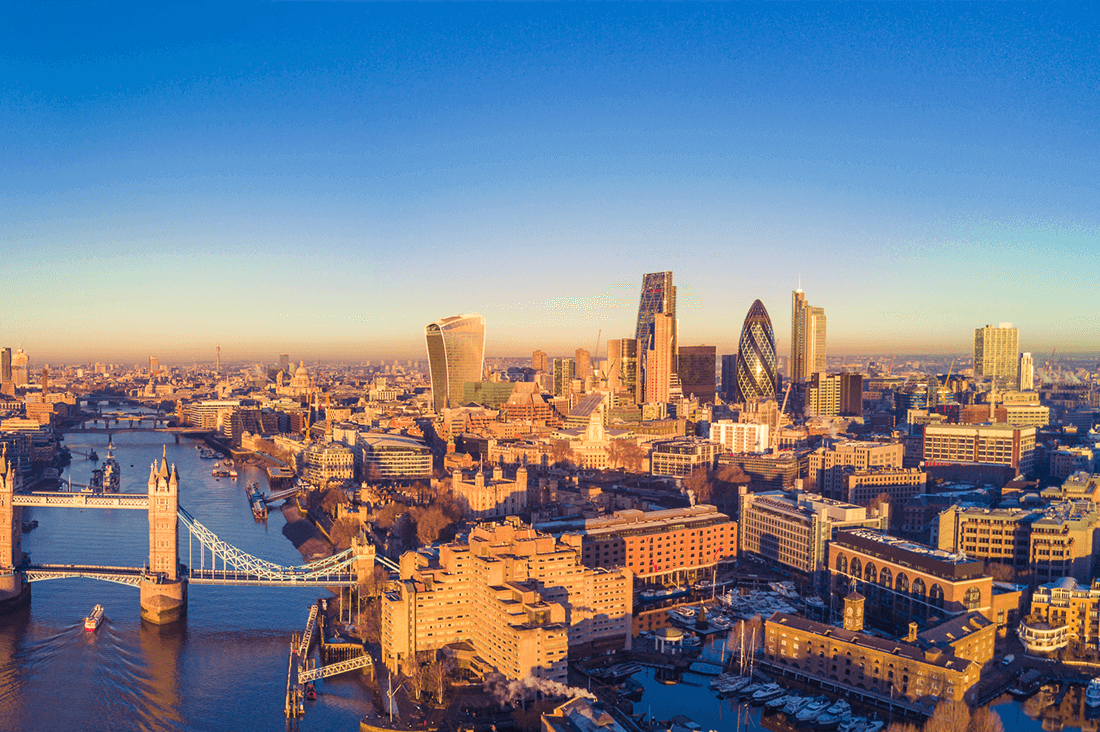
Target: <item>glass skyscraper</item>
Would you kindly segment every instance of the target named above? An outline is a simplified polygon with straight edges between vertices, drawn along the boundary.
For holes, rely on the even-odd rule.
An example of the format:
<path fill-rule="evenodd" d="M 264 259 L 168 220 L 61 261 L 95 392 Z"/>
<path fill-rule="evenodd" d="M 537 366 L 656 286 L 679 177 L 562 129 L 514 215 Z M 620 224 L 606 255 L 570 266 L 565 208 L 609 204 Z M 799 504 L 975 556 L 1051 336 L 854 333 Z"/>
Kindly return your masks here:
<path fill-rule="evenodd" d="M 672 283 L 672 272 L 666 272 L 643 274 L 635 337 L 637 341 L 641 369 L 640 380 L 643 392 L 640 402 L 663 401 L 667 399 L 668 382 L 671 375 L 676 372 L 678 347 L 676 312 L 676 289 Z M 664 323 L 672 330 L 667 341 L 663 337 L 660 345 L 654 342 L 654 321 L 657 314 L 669 315 L 669 323 Z M 648 363 L 653 358 L 660 358 L 662 363 Z"/>
<path fill-rule="evenodd" d="M 746 402 L 759 399 L 776 397 L 778 385 L 777 379 L 778 375 L 773 328 L 766 309 L 760 300 L 756 300 L 750 308 L 744 322 L 739 343 L 736 378 L 738 402 Z"/>
<path fill-rule="evenodd" d="M 425 331 L 434 408 L 437 412 L 443 408 L 460 406 L 464 398 L 464 383 L 481 381 L 483 375 L 485 328 L 484 317 L 475 314 L 453 316 L 436 321 L 426 326 Z"/>

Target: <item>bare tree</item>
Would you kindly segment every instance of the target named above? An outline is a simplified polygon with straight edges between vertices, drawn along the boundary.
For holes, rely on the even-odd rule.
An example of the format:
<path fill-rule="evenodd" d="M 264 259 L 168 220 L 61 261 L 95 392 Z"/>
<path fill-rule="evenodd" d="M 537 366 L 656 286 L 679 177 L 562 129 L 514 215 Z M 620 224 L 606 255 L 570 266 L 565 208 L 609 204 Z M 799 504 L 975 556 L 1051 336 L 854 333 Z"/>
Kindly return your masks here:
<path fill-rule="evenodd" d="M 971 714 L 968 706 L 965 702 L 959 701 L 945 700 L 936 705 L 932 715 L 927 721 L 924 726 L 923 732 L 958 732 L 968 729 L 971 721 Z"/>
<path fill-rule="evenodd" d="M 698 503 L 708 503 L 711 498 L 713 490 L 713 484 L 710 473 L 705 466 L 697 466 L 683 481 L 684 488 L 693 492 Z"/>
<path fill-rule="evenodd" d="M 989 707 L 980 707 L 973 712 L 970 723 L 969 732 L 1004 732 L 1004 725 L 999 715 Z"/>
<path fill-rule="evenodd" d="M 410 695 L 415 699 L 419 701 L 424 691 L 428 676 L 428 663 L 430 659 L 430 654 L 422 652 L 405 658 L 402 664 L 402 669 Z"/>
<path fill-rule="evenodd" d="M 553 440 L 551 443 L 551 459 L 554 464 L 572 464 L 574 456 L 574 452 L 571 444 L 566 440 Z"/>
<path fill-rule="evenodd" d="M 438 704 L 442 705 L 447 688 L 449 676 L 453 666 L 452 660 L 448 657 L 439 654 L 430 664 L 428 668 L 428 686 L 430 690 L 436 697 Z M 988 732 L 984 730 L 980 732 Z"/>

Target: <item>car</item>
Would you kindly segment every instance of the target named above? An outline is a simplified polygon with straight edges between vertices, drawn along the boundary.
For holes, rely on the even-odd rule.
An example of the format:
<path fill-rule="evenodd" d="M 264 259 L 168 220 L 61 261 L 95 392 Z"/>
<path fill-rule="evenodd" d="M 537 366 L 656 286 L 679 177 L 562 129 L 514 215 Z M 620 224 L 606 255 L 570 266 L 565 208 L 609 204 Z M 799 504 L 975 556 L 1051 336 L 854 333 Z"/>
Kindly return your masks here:
<path fill-rule="evenodd" d="M 1005 656 L 1002 662 L 1002 666 L 1008 666 L 1013 663 L 1015 659 L 1014 655 L 1010 654 Z"/>

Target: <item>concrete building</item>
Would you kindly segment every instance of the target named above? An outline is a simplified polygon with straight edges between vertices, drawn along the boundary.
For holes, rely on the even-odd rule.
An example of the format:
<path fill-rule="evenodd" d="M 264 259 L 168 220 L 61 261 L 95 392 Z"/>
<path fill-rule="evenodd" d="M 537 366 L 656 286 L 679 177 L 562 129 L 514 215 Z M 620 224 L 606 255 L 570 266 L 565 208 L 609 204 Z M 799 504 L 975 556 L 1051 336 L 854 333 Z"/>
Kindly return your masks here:
<path fill-rule="evenodd" d="M 680 478 L 687 476 L 697 467 L 709 469 L 713 468 L 721 447 L 717 442 L 689 437 L 680 437 L 670 440 L 663 440 L 652 443 L 652 450 L 650 455 L 651 475 L 658 476 Z"/>
<path fill-rule="evenodd" d="M 672 378 L 676 371 L 676 353 L 675 349 L 676 333 L 676 323 L 674 315 L 667 313 L 656 313 L 652 315 L 650 345 L 645 353 L 644 372 L 645 381 L 643 398 L 645 403 L 666 403 L 670 401 Z"/>
<path fill-rule="evenodd" d="M 834 443 L 817 449 L 808 454 L 805 486 L 807 490 L 829 497 L 841 499 L 845 491 L 845 475 L 844 468 L 850 467 L 860 471 L 875 468 L 902 468 L 904 459 L 904 445 L 898 442 L 879 442 L 846 441 Z"/>
<path fill-rule="evenodd" d="M 11 365 L 12 376 L 11 380 L 15 386 L 26 386 L 29 382 L 29 356 L 24 352 L 22 348 L 18 348 L 12 358 Z"/>
<path fill-rule="evenodd" d="M 688 582 L 711 577 L 717 565 L 735 560 L 737 551 L 737 524 L 713 506 L 704 504 L 691 507 L 653 511 L 625 510 L 603 517 L 550 522 L 538 525 L 537 529 L 561 536 L 562 542 L 575 548 L 586 566 L 608 568 L 627 567 L 641 583 L 659 585 Z"/>
<path fill-rule="evenodd" d="M 433 469 L 433 457 L 430 448 L 421 440 L 411 437 L 396 434 L 361 432 L 356 436 L 354 449 L 356 465 L 360 478 L 364 480 L 393 481 L 426 480 L 431 478 Z"/>
<path fill-rule="evenodd" d="M 1029 614 L 1019 625 L 1018 636 L 1030 653 L 1050 653 L 1068 645 L 1071 641 L 1081 643 L 1093 648 L 1100 646 L 1100 581 L 1093 580 L 1091 585 L 1080 583 L 1072 577 L 1066 577 L 1038 586 L 1032 594 Z"/>
<path fill-rule="evenodd" d="M 829 544 L 828 561 L 834 603 L 854 589 L 866 598 L 867 613 L 876 618 L 878 624 L 896 630 L 916 621 L 922 627 L 929 619 L 977 611 L 993 622 L 996 617 L 992 577 L 984 572 L 984 563 L 961 554 L 954 554 L 871 530 L 841 530 Z"/>
<path fill-rule="evenodd" d="M 1019 363 L 1018 330 L 1009 323 L 1001 323 L 997 326 L 988 325 L 975 329 L 974 348 L 974 375 L 991 380 L 997 388 L 1014 388 L 1019 384 L 1018 371 Z"/>
<path fill-rule="evenodd" d="M 572 381 L 575 377 L 575 363 L 573 359 L 565 358 L 555 358 L 553 361 L 553 394 L 556 396 L 568 396 L 571 390 Z"/>
<path fill-rule="evenodd" d="M 981 424 L 975 425 L 949 424 L 931 425 L 924 426 L 923 455 L 926 466 L 937 466 L 953 464 L 1005 465 L 1015 469 L 1019 473 L 1029 477 L 1033 473 L 1036 427 L 1016 427 L 1006 424 Z"/>
<path fill-rule="evenodd" d="M 425 332 L 434 410 L 438 412 L 447 407 L 457 407 L 462 403 L 464 383 L 482 381 L 484 368 L 485 319 L 477 314 L 464 314 L 444 318 L 425 326 Z"/>
<path fill-rule="evenodd" d="M 806 474 L 809 451 L 789 449 L 762 453 L 747 453 L 721 454 L 717 461 L 719 467 L 737 467 L 747 475 L 754 490 L 779 490 L 792 488 Z"/>
<path fill-rule="evenodd" d="M 715 372 L 715 366 L 716 349 L 713 345 L 681 346 L 679 350 L 676 372 L 680 379 L 682 392 L 685 397 L 695 396 L 700 404 L 713 403 L 716 395 Z"/>
<path fill-rule="evenodd" d="M 806 417 L 815 416 L 838 416 L 841 410 L 842 380 L 840 375 L 828 376 L 822 371 L 810 374 L 806 382 L 805 395 L 805 413 Z"/>
<path fill-rule="evenodd" d="M 738 550 L 740 554 L 750 554 L 799 573 L 808 578 L 816 589 L 826 588 L 828 575 L 826 545 L 838 529 L 864 527 L 887 530 L 889 523 L 888 509 L 881 512 L 803 492 L 768 491 L 761 493 L 749 493 L 743 485 L 740 489 L 738 531 Z"/>
<path fill-rule="evenodd" d="M 526 468 L 522 466 L 518 468 L 514 481 L 506 479 L 500 467 L 495 467 L 488 479 L 483 469 L 476 472 L 468 479 L 460 470 L 453 471 L 451 483 L 452 494 L 463 511 L 463 518 L 467 520 L 511 516 L 518 515 L 527 511 L 528 476 Z"/>
<path fill-rule="evenodd" d="M 863 375 L 858 373 L 843 372 L 839 374 L 841 383 L 840 396 L 840 408 L 839 415 L 844 416 L 863 416 Z"/>
<path fill-rule="evenodd" d="M 388 668 L 395 673 L 405 658 L 453 644 L 467 643 L 485 664 L 513 680 L 534 676 L 566 683 L 568 654 L 588 655 L 631 648 L 632 578 L 629 570 L 594 569 L 583 566 L 576 551 L 512 518 L 500 524 L 478 524 L 465 540 L 441 546 L 436 555 L 412 552 L 402 555 L 400 577 L 382 597 L 382 656 Z"/>
<path fill-rule="evenodd" d="M 1051 479 L 1064 481 L 1076 473 L 1083 472 L 1091 474 L 1095 468 L 1095 453 L 1091 448 L 1073 447 L 1063 447 L 1049 452 L 1049 465 L 1048 472 Z"/>
<path fill-rule="evenodd" d="M 867 505 L 878 496 L 885 493 L 890 496 L 892 504 L 899 509 L 914 497 L 926 493 L 927 483 L 927 474 L 916 468 L 887 468 L 877 467 L 862 469 L 846 466 L 840 469 L 839 478 L 841 485 L 839 493 L 834 493 L 830 496 L 849 503 Z"/>
<path fill-rule="evenodd" d="M 762 453 L 769 449 L 770 443 L 769 428 L 768 424 L 759 424 L 735 422 L 731 420 L 720 420 L 711 424 L 710 429 L 710 440 L 721 444 L 725 451 L 732 453 Z"/>
<path fill-rule="evenodd" d="M 531 368 L 537 372 L 549 372 L 548 363 L 549 365 L 547 354 L 539 350 L 534 350 L 532 356 Z"/>
<path fill-rule="evenodd" d="M 591 378 L 593 374 L 591 355 L 587 350 L 582 348 L 575 351 L 575 378 L 585 380 Z"/>
<path fill-rule="evenodd" d="M 1050 423 L 1050 408 L 1039 404 L 1005 404 L 1003 408 L 1004 412 L 1003 418 L 1005 423 L 1017 427 L 1033 426 L 1038 428 L 1045 427 Z"/>
<path fill-rule="evenodd" d="M 1008 565 L 1019 571 L 1031 571 L 1038 581 L 1052 581 L 1064 576 L 1073 576 L 1083 581 L 1090 579 L 1098 565 L 1100 549 L 1100 507 L 1090 500 L 1064 500 L 1044 508 L 1022 509 L 987 509 L 972 507 L 954 506 L 939 514 L 937 546 L 945 551 L 964 552 L 968 556 Z"/>
<path fill-rule="evenodd" d="M 1020 355 L 1018 371 L 1018 389 L 1022 392 L 1030 391 L 1034 389 L 1034 364 L 1031 352 L 1025 352 Z"/>
<path fill-rule="evenodd" d="M 316 486 L 323 487 L 330 481 L 340 482 L 353 480 L 355 476 L 355 453 L 349 446 L 333 442 L 309 444 L 299 455 L 299 473 L 304 480 Z"/>

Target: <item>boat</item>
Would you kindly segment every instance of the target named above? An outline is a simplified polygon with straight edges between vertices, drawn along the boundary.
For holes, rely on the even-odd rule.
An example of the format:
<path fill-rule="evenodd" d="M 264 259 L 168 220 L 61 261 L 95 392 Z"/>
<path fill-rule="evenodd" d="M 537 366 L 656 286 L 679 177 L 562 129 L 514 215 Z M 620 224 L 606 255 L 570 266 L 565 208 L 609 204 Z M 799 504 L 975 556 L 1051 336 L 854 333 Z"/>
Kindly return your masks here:
<path fill-rule="evenodd" d="M 313 682 L 307 682 L 305 686 L 305 696 L 306 700 L 311 701 L 316 701 L 317 697 Z"/>
<path fill-rule="evenodd" d="M 238 478 L 238 472 L 234 469 L 232 469 L 228 471 L 228 477 L 229 477 L 234 480 Z"/>
<path fill-rule="evenodd" d="M 771 683 L 766 685 L 754 692 L 751 698 L 752 702 L 757 704 L 761 704 L 784 694 L 783 688 L 777 683 Z"/>
<path fill-rule="evenodd" d="M 825 697 L 820 697 L 805 705 L 796 715 L 796 720 L 801 723 L 813 722 L 824 710 L 830 706 L 830 700 Z"/>
<path fill-rule="evenodd" d="M 877 719 L 873 719 L 867 723 L 867 725 L 862 728 L 862 732 L 880 732 L 885 725 L 885 721 Z"/>
<path fill-rule="evenodd" d="M 814 725 L 817 729 L 824 730 L 832 730 L 837 728 L 842 718 L 841 716 L 826 710 L 819 714 L 814 721 Z"/>
<path fill-rule="evenodd" d="M 212 471 L 212 476 L 217 478 L 230 476 L 230 471 L 222 468 L 214 468 Z"/>
<path fill-rule="evenodd" d="M 98 461 L 98 455 L 94 449 L 92 449 L 88 454 L 88 459 L 94 461 Z"/>
<path fill-rule="evenodd" d="M 640 602 L 653 602 L 681 596 L 688 594 L 688 588 L 683 586 L 674 586 L 658 589 L 650 589 L 644 590 L 638 595 Z"/>
<path fill-rule="evenodd" d="M 791 696 L 785 694 L 784 695 L 778 696 L 765 702 L 765 706 L 769 709 L 776 710 L 783 708 Z"/>
<path fill-rule="evenodd" d="M 104 610 L 102 606 L 98 604 L 96 604 L 89 615 L 84 619 L 84 629 L 87 631 L 95 631 L 101 623 L 104 615 Z"/>
<path fill-rule="evenodd" d="M 813 700 L 809 697 L 803 697 L 796 695 L 791 695 L 781 711 L 788 715 L 795 715 L 803 708 Z"/>
<path fill-rule="evenodd" d="M 114 456 L 114 452 L 113 437 L 108 442 L 106 458 L 102 466 L 102 472 L 101 483 L 103 491 L 113 493 L 119 492 L 120 486 L 120 466 Z"/>
<path fill-rule="evenodd" d="M 1094 709 L 1100 707 L 1100 677 L 1094 677 L 1089 683 L 1085 692 L 1085 702 L 1089 707 Z"/>
<path fill-rule="evenodd" d="M 868 721 L 866 718 L 860 715 L 851 713 L 842 718 L 838 728 L 839 732 L 854 732 Z"/>
<path fill-rule="evenodd" d="M 213 451 L 206 447 L 202 447 L 200 450 L 200 459 L 215 459 L 217 457 Z"/>
<path fill-rule="evenodd" d="M 39 523 L 36 519 L 26 522 L 22 522 L 21 528 L 23 533 L 26 533 L 38 527 Z"/>
<path fill-rule="evenodd" d="M 214 457 L 219 460 L 224 458 L 225 457 L 223 453 L 219 452 L 217 452 Z"/>

